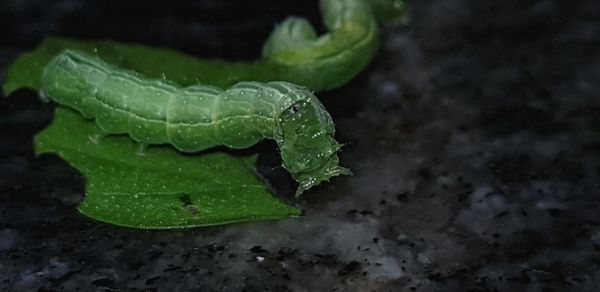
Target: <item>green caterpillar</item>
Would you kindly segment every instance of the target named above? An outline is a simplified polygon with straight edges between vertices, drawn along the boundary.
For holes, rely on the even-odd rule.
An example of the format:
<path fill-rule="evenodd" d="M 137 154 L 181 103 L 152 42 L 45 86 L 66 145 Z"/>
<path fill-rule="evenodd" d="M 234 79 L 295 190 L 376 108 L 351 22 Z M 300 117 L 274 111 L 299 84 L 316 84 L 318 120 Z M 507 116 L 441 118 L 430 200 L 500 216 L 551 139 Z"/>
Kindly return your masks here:
<path fill-rule="evenodd" d="M 328 32 L 318 35 L 308 20 L 298 17 L 289 17 L 275 28 L 263 46 L 262 57 L 254 60 L 234 61 L 215 59 L 202 59 L 169 49 L 122 43 L 106 40 L 88 41 L 54 37 L 46 39 L 39 48 L 18 58 L 7 72 L 8 80 L 19 80 L 3 85 L 6 95 L 21 87 L 40 89 L 39 78 L 22 79 L 12 78 L 25 75 L 37 76 L 50 59 L 66 49 L 74 49 L 96 55 L 109 63 L 142 73 L 151 78 L 165 78 L 184 86 L 196 84 L 209 84 L 223 88 L 227 88 L 241 81 L 288 81 L 318 91 L 336 88 L 346 83 L 362 70 L 372 58 L 378 45 L 378 33 L 377 20 L 389 19 L 387 14 L 402 15 L 402 5 L 396 5 L 402 0 L 320 0 L 322 18 Z"/>
<path fill-rule="evenodd" d="M 264 138 L 275 139 L 281 152 L 283 165 L 300 184 L 296 193 L 297 197 L 306 190 L 337 175 L 350 174 L 349 170 L 339 166 L 337 152 L 341 146 L 334 139 L 334 125 L 330 116 L 318 99 L 306 88 L 286 82 L 241 82 L 225 90 L 213 86 L 199 85 L 183 87 L 165 80 L 149 79 L 138 73 L 117 67 L 85 53 L 71 50 L 67 50 L 57 56 L 44 68 L 41 80 L 41 91 L 43 95 L 60 104 L 74 109 L 86 118 L 94 119 L 104 134 L 128 134 L 132 139 L 145 145 L 150 144 L 170 144 L 182 152 L 196 152 L 219 145 L 224 145 L 231 148 L 247 148 Z"/>

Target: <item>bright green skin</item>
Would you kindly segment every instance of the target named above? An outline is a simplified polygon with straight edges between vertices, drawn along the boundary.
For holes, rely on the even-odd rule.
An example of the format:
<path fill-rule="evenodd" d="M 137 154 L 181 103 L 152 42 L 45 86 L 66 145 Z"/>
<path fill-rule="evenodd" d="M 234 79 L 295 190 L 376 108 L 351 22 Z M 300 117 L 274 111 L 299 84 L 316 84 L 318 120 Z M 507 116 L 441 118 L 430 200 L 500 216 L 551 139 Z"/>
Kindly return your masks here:
<path fill-rule="evenodd" d="M 110 65 L 97 58 L 81 52 L 67 50 L 59 55 L 46 66 L 41 79 L 42 93 L 54 101 L 74 109 L 87 118 L 93 118 L 105 134 L 128 134 L 133 140 L 145 144 L 170 144 L 182 152 L 197 152 L 219 145 L 224 145 L 231 148 L 246 148 L 265 138 L 275 139 L 281 151 L 283 165 L 300 184 L 296 195 L 330 178 L 342 174 L 349 174 L 348 170 L 338 165 L 337 152 L 341 146 L 333 139 L 334 125 L 330 116 L 316 97 L 308 89 L 286 82 L 241 82 L 224 91 L 214 86 L 197 85 L 182 87 L 174 83 L 158 79 L 149 79 L 139 74 Z"/>
<path fill-rule="evenodd" d="M 281 68 L 283 79 L 273 78 L 269 80 L 289 80 L 316 90 L 334 88 L 346 83 L 366 66 L 373 56 L 378 44 L 378 31 L 376 19 L 368 2 L 363 0 L 321 0 L 320 5 L 324 24 L 329 32 L 318 37 L 315 30 L 306 18 L 289 17 L 277 26 L 271 34 L 263 48 L 264 64 L 271 64 Z"/>

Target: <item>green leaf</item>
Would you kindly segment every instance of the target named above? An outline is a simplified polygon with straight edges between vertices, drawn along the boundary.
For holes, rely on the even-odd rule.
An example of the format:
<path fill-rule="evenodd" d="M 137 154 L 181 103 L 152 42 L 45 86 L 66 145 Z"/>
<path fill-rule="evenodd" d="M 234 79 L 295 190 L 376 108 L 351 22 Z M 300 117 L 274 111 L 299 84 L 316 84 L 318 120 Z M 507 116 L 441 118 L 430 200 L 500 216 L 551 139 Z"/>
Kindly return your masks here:
<path fill-rule="evenodd" d="M 127 136 L 109 136 L 96 143 L 90 142 L 89 137 L 98 133 L 99 129 L 93 121 L 86 120 L 76 113 L 63 107 L 57 107 L 53 123 L 35 138 L 36 152 L 40 154 L 45 153 L 55 153 L 67 161 L 86 177 L 86 196 L 84 201 L 79 207 L 80 212 L 92 218 L 117 225 L 141 228 L 179 228 L 223 224 L 237 222 L 279 218 L 300 215 L 300 210 L 286 204 L 270 195 L 269 191 L 260 178 L 255 175 L 254 170 L 255 157 L 237 157 L 227 153 L 217 152 L 183 155 L 169 146 L 150 147 L 144 156 L 137 155 L 138 145 Z"/>
<path fill-rule="evenodd" d="M 41 153 L 56 153 L 86 176 L 86 197 L 79 210 L 88 217 L 118 225 L 143 228 L 175 228 L 213 225 L 255 220 L 280 218 L 299 215 L 301 210 L 285 204 L 271 195 L 263 182 L 256 176 L 252 157 L 240 157 L 218 152 L 203 153 L 196 155 L 184 155 L 169 147 L 151 147 L 144 158 L 135 154 L 138 146 L 128 137 L 107 137 L 98 144 L 90 144 L 88 137 L 100 132 L 94 122 L 86 120 L 70 110 L 58 106 L 53 123 L 36 137 L 36 152 Z M 129 46 L 110 41 L 81 41 L 59 38 L 50 38 L 35 50 L 21 55 L 9 68 L 4 88 L 6 95 L 20 88 L 39 90 L 42 70 L 51 59 L 66 48 L 77 49 L 97 54 L 106 60 L 127 68 L 136 70 L 152 77 L 167 77 L 184 85 L 197 83 L 197 79 L 191 78 L 203 72 L 190 72 L 195 66 L 183 66 L 195 58 L 167 49 L 156 49 L 134 45 Z M 198 67 L 202 63 L 193 63 Z"/>

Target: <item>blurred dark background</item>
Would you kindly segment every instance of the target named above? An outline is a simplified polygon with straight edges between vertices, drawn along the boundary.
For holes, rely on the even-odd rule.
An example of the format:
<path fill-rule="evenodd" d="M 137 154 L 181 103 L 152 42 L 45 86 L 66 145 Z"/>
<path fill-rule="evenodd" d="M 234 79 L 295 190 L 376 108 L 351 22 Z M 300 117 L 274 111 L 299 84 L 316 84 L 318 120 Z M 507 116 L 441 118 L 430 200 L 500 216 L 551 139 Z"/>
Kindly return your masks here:
<path fill-rule="evenodd" d="M 276 23 L 290 14 L 306 16 L 315 24 L 320 25 L 318 1 L 295 1 L 287 3 L 265 0 L 251 1 L 107 1 L 94 0 L 88 1 L 10 1 L 3 1 L 0 13 L 0 24 L 4 30 L 3 46 L 18 49 L 27 49 L 35 47 L 47 35 L 58 35 L 86 39 L 107 38 L 127 42 L 134 42 L 157 46 L 171 47 L 192 54 L 199 54 L 209 57 L 221 57 L 231 59 L 246 59 L 259 57 L 262 44 Z"/>
<path fill-rule="evenodd" d="M 59 158 L 49 155 L 34 157 L 32 137 L 51 121 L 53 105 L 40 102 L 35 91 L 21 90 L 0 101 L 0 290 L 15 291 L 154 291 L 194 289 L 208 291 L 600 291 L 600 277 L 600 19 L 600 0 L 483 1 L 471 0 L 409 0 L 410 20 L 399 26 L 382 28 L 380 51 L 366 70 L 342 88 L 318 94 L 336 121 L 339 139 L 348 143 L 340 159 L 354 171 L 356 176 L 338 179 L 313 191 L 298 202 L 307 210 L 303 218 L 187 230 L 163 231 L 132 230 L 95 222 L 78 214 L 75 209 L 82 197 L 84 178 Z M 218 57 L 238 60 L 258 58 L 262 43 L 276 23 L 291 14 L 307 17 L 323 33 L 317 1 L 166 1 L 0 0 L 0 83 L 6 68 L 20 53 L 34 48 L 49 34 L 85 39 L 103 38 L 173 48 L 201 57 Z M 279 156 L 271 143 L 263 147 L 263 171 L 284 196 L 292 187 L 285 173 L 269 172 Z"/>

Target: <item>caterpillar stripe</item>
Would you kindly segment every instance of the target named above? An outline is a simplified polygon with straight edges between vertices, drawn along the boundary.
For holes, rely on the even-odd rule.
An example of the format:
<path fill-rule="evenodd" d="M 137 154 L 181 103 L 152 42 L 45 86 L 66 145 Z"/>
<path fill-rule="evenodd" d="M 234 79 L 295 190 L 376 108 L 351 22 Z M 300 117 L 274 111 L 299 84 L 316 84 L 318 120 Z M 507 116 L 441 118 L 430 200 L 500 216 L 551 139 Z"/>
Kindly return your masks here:
<path fill-rule="evenodd" d="M 86 118 L 94 119 L 105 134 L 128 134 L 133 140 L 145 144 L 170 144 L 182 152 L 196 152 L 219 145 L 224 145 L 231 148 L 247 148 L 264 138 L 275 139 L 281 152 L 283 165 L 300 184 L 296 195 L 334 176 L 351 173 L 347 169 L 339 166 L 337 152 L 341 147 L 334 139 L 334 125 L 330 116 L 323 106 L 309 89 L 287 82 L 240 82 L 225 90 L 213 86 L 199 85 L 183 87 L 165 80 L 147 78 L 140 74 L 111 65 L 98 58 L 78 51 L 66 50 L 54 58 L 44 69 L 41 80 L 41 92 L 53 101 L 76 110 Z"/>

